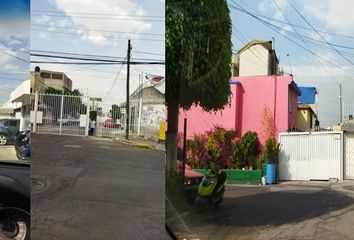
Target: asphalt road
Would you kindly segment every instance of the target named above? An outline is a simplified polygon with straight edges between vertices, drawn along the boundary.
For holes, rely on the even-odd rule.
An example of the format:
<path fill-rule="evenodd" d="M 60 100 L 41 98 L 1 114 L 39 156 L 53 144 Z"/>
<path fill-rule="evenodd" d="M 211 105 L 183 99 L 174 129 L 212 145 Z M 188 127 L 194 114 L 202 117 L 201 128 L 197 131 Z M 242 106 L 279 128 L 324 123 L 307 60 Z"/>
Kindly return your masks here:
<path fill-rule="evenodd" d="M 333 184 L 326 182 L 315 183 L 311 182 L 295 183 L 289 183 L 270 186 L 228 186 L 225 195 L 225 201 L 216 209 L 210 209 L 201 215 L 191 212 L 180 213 L 171 226 L 180 239 L 198 239 L 202 240 L 215 239 L 231 240 L 236 239 L 303 239 L 354 239 L 354 229 L 351 225 L 354 221 L 354 181 Z"/>
<path fill-rule="evenodd" d="M 165 239 L 164 222 L 164 152 L 155 150 L 139 148 L 112 142 L 111 140 L 85 137 L 79 137 L 40 135 L 32 134 L 33 153 L 32 160 L 31 231 L 31 240 L 44 239 L 107 239 Z"/>

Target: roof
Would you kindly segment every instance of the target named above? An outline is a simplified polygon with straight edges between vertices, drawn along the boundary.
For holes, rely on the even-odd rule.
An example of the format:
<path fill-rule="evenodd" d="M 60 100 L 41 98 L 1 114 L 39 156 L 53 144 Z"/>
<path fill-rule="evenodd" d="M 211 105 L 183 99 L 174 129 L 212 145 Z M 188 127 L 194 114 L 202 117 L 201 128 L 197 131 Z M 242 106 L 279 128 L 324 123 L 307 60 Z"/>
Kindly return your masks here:
<path fill-rule="evenodd" d="M 153 84 L 149 81 L 145 81 L 141 84 L 135 90 L 130 96 L 130 98 L 131 98 L 139 94 L 139 92 L 143 91 L 144 89 L 151 88 L 151 87 L 156 89 L 159 92 L 164 95 L 165 93 L 165 79 L 158 84 Z"/>
<path fill-rule="evenodd" d="M 313 114 L 316 114 L 312 107 L 310 105 L 306 104 L 298 104 L 298 109 L 306 109 L 310 110 Z"/>
<path fill-rule="evenodd" d="M 297 85 L 294 81 L 291 81 L 290 85 L 289 83 L 289 87 L 294 89 L 298 94 L 300 96 L 301 95 L 301 91 Z"/>
<path fill-rule="evenodd" d="M 241 48 L 239 49 L 238 54 L 239 54 L 248 49 L 254 45 L 261 45 L 267 49 L 267 50 L 271 50 L 272 48 L 272 41 L 256 40 L 252 40 Z"/>
<path fill-rule="evenodd" d="M 232 79 L 228 82 L 232 85 L 234 84 L 237 85 L 235 84 L 240 84 L 240 82 L 236 80 L 232 80 Z"/>
<path fill-rule="evenodd" d="M 301 96 L 298 97 L 298 103 L 309 104 L 314 104 L 315 102 L 315 97 L 317 93 L 318 95 L 317 89 L 314 87 L 299 87 L 299 88 L 301 91 Z"/>

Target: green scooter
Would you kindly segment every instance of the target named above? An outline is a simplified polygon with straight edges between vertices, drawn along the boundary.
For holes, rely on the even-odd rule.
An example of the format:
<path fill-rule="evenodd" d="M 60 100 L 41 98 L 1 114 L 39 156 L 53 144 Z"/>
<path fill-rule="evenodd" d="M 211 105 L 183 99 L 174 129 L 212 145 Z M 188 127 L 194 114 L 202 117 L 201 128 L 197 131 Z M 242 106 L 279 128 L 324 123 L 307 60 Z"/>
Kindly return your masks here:
<path fill-rule="evenodd" d="M 216 208 L 223 200 L 223 198 L 227 181 L 226 182 L 227 177 L 226 173 L 220 169 L 220 167 L 210 152 L 208 152 L 211 157 L 211 160 L 207 162 L 209 170 L 201 182 L 198 187 L 198 196 L 196 199 L 196 211 L 200 213 L 204 211 L 207 207 L 212 207 Z"/>

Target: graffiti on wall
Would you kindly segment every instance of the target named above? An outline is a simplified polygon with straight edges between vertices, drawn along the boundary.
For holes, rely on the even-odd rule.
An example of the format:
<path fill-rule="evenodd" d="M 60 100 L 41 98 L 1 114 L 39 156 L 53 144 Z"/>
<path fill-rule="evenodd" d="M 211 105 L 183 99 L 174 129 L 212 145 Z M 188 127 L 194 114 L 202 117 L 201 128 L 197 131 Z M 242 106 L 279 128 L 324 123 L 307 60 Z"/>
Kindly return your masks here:
<path fill-rule="evenodd" d="M 149 127 L 159 129 L 161 122 L 165 117 L 165 106 L 163 105 L 145 105 L 144 107 L 143 105 L 142 113 L 141 126 L 144 127 Z"/>

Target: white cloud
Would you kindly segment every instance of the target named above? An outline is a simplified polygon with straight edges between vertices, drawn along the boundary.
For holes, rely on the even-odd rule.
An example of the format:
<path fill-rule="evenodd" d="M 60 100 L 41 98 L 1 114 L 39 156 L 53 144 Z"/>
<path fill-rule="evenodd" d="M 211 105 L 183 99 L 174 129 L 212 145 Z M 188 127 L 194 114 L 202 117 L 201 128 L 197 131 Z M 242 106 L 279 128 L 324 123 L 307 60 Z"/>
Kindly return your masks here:
<path fill-rule="evenodd" d="M 304 9 L 305 12 L 314 18 L 322 22 L 329 28 L 336 30 L 338 32 L 345 34 L 350 34 L 354 33 L 353 23 L 354 21 L 354 16 L 353 12 L 354 6 L 354 0 L 343 0 L 339 1 L 327 0 L 322 0 L 320 1 L 303 1 Z"/>
<path fill-rule="evenodd" d="M 48 22 L 50 20 L 50 16 L 46 15 L 42 15 L 39 17 L 35 18 L 35 22 L 39 24 L 43 24 Z"/>
<path fill-rule="evenodd" d="M 38 36 L 40 37 L 38 38 L 44 39 L 48 37 L 46 36 L 48 36 L 46 32 L 42 31 L 40 32 L 39 32 Z"/>
<path fill-rule="evenodd" d="M 145 12 L 140 5 L 137 4 L 136 0 L 122 0 L 118 1 L 114 0 L 97 1 L 77 0 L 74 5 L 71 0 L 53 0 L 59 10 L 63 11 L 66 15 L 71 17 L 71 20 L 75 27 L 82 27 L 90 30 L 82 39 L 92 42 L 95 44 L 100 44 L 111 45 L 113 41 L 109 36 L 113 34 L 105 33 L 98 33 L 93 31 L 98 29 L 108 31 L 132 32 L 136 32 L 138 33 L 149 29 L 153 26 L 149 22 L 140 20 L 136 18 L 131 18 L 130 15 L 135 15 L 142 16 Z M 75 18 L 75 13 L 82 12 L 84 8 L 84 12 L 91 13 L 99 13 L 100 15 L 98 15 L 93 18 Z M 126 20 L 118 20 L 106 19 L 109 18 L 123 18 Z M 108 14 L 102 16 L 104 13 Z M 116 16 L 111 14 L 117 14 Z"/>
<path fill-rule="evenodd" d="M 8 45 L 12 46 L 16 45 L 20 45 L 23 43 L 17 39 L 11 39 L 13 40 L 9 40 L 8 43 L 7 41 Z"/>
<path fill-rule="evenodd" d="M 287 7 L 289 6 L 286 0 L 275 0 L 277 4 L 282 11 L 283 12 L 281 12 L 274 3 L 273 0 L 263 0 L 258 6 L 259 10 L 265 13 L 266 12 L 270 11 L 273 13 L 273 17 L 276 19 L 280 20 L 284 20 L 283 14 L 286 8 Z"/>

